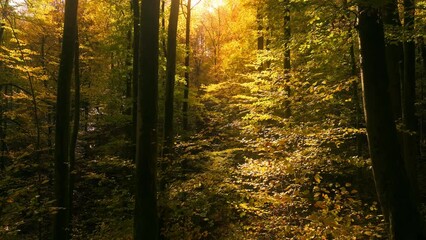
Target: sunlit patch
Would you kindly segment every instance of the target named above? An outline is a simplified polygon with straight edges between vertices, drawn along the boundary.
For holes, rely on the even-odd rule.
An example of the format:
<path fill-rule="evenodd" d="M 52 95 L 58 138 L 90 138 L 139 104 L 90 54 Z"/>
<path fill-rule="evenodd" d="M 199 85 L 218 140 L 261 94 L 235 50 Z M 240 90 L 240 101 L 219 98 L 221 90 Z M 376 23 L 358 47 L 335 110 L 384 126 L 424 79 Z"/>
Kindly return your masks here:
<path fill-rule="evenodd" d="M 225 5 L 225 4 L 224 0 L 212 0 L 210 3 L 210 5 L 208 9 L 209 12 L 213 12 L 220 7 Z"/>
<path fill-rule="evenodd" d="M 191 6 L 202 10 L 205 11 L 207 11 L 211 13 L 215 11 L 219 8 L 226 5 L 226 4 L 225 0 L 192 0 L 191 2 Z"/>

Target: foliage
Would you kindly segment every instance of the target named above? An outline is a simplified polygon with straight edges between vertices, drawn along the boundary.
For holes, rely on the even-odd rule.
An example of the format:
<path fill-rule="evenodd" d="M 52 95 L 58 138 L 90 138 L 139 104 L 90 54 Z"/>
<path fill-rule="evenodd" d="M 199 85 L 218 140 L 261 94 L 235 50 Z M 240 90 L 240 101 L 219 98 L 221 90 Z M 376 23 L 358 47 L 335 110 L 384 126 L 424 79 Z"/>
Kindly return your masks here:
<path fill-rule="evenodd" d="M 77 217 L 74 220 L 76 228 L 74 232 L 74 239 L 85 239 L 88 234 L 93 235 L 94 238 L 109 236 L 122 236 L 131 235 L 128 231 L 131 230 L 130 225 L 134 202 L 133 191 L 133 174 L 134 168 L 132 161 L 112 156 L 102 156 L 88 162 L 78 170 L 80 176 L 76 182 L 74 197 L 75 197 L 75 209 Z M 122 224 L 123 228 L 119 229 L 113 228 L 118 224 Z"/>
<path fill-rule="evenodd" d="M 184 82 L 184 46 L 185 14 L 180 14 L 175 97 L 175 120 L 176 140 L 173 154 L 159 157 L 158 194 L 162 236 L 166 239 L 386 239 L 385 226 L 376 197 L 367 146 L 361 102 L 356 24 L 355 1 L 326 1 L 236 0 L 216 4 L 212 1 L 203 1 L 193 6 L 191 50 L 189 113 L 191 131 L 184 131 L 181 126 Z M 4 1 L 0 1 L 0 22 L 5 23 L 3 37 L 0 41 L 0 239 L 48 239 L 51 234 L 51 217 L 53 213 L 53 152 L 55 101 L 61 35 L 63 1 L 41 0 L 27 2 L 24 6 L 4 8 Z M 132 239 L 134 192 L 134 150 L 130 86 L 132 43 L 132 19 L 130 1 L 84 0 L 79 2 L 80 70 L 82 92 L 81 121 L 77 144 L 72 239 Z M 424 76 L 421 53 L 424 28 L 424 1 L 418 1 L 415 33 L 411 33 L 419 48 L 418 76 Z M 163 120 L 165 56 L 160 56 L 160 124 Z M 389 44 L 401 41 L 401 28 L 387 26 L 386 35 Z M 418 114 L 424 118 L 424 81 L 418 83 Z M 283 30 L 285 8 L 290 10 L 291 38 L 286 40 Z M 288 76 L 284 75 L 284 52 L 289 49 L 291 53 L 291 67 Z M 262 35 L 265 47 L 259 50 L 256 43 Z M 166 0 L 165 20 L 169 13 Z M 291 115 L 286 115 L 286 108 L 291 108 Z"/>
<path fill-rule="evenodd" d="M 220 130 L 212 128 L 193 138 L 188 143 L 180 143 L 177 147 L 178 160 L 169 162 L 165 176 L 169 176 L 166 180 L 166 191 L 160 198 L 163 205 L 164 228 L 162 232 L 169 239 L 253 239 L 273 238 L 284 239 L 308 237 L 315 238 L 337 238 L 350 235 L 358 239 L 383 235 L 384 228 L 377 207 L 374 190 L 371 186 L 372 179 L 369 173 L 369 163 L 354 156 L 349 161 L 335 154 L 316 137 L 321 135 L 306 136 L 295 134 L 286 138 L 298 138 L 286 145 L 300 145 L 292 150 L 283 150 L 283 139 L 272 141 L 271 135 L 248 141 L 243 131 L 236 131 L 231 127 L 218 126 Z M 216 132 L 222 132 L 217 137 Z"/>

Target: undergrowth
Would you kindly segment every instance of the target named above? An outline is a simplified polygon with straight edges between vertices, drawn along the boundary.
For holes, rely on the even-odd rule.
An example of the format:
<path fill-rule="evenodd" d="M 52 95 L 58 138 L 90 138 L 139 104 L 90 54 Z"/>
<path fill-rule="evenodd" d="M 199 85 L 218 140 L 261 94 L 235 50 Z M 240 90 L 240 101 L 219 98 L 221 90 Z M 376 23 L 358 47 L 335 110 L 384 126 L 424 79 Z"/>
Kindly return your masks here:
<path fill-rule="evenodd" d="M 369 160 L 353 156 L 348 158 L 341 152 L 337 155 L 331 147 L 324 147 L 324 142 L 311 135 L 296 134 L 293 130 L 293 136 L 287 136 L 286 141 L 290 144 L 304 144 L 303 148 L 293 146 L 289 152 L 281 149 L 285 144 L 274 144 L 278 139 L 271 139 L 271 135 L 256 136 L 255 140 L 251 140 L 254 136 L 241 131 L 235 131 L 235 126 L 229 126 L 204 132 L 202 137 L 196 136 L 185 142 L 178 144 L 175 159 L 170 161 L 165 176 L 169 176 L 161 202 L 162 215 L 164 223 L 162 230 L 165 239 L 325 239 L 384 239 L 384 224 L 378 208 Z"/>

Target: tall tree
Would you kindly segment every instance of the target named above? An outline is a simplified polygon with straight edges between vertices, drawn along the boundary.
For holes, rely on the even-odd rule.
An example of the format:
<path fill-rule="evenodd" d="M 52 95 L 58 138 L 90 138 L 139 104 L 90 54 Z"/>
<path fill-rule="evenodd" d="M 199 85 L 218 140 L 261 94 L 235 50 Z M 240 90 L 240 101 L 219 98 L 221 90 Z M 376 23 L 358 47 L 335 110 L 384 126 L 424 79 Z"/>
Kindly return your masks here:
<path fill-rule="evenodd" d="M 0 27 L 0 45 L 2 44 L 4 31 L 5 29 L 5 20 L 3 20 L 7 17 L 9 9 L 9 0 L 5 0 L 5 1 L 1 3 L 2 11 L 1 10 Z"/>
<path fill-rule="evenodd" d="M 132 79 L 133 71 L 130 70 L 132 66 L 131 59 L 132 61 L 132 29 L 130 28 L 127 32 L 127 52 L 125 60 L 125 65 L 128 70 L 127 74 L 126 75 L 126 88 L 125 95 L 126 99 L 131 100 L 132 98 Z M 131 114 L 131 107 L 130 109 L 126 109 L 126 114 Z"/>
<path fill-rule="evenodd" d="M 257 24 L 257 51 L 258 49 L 261 54 L 265 49 L 268 50 L 269 38 L 265 38 L 265 32 L 269 32 L 267 26 L 265 30 L 264 12 L 264 8 L 263 10 L 261 3 L 257 8 L 256 20 Z M 261 60 L 259 68 L 259 71 L 262 71 L 269 67 L 270 63 L 269 62 L 271 61 L 267 60 Z"/>
<path fill-rule="evenodd" d="M 406 169 L 410 180 L 417 193 L 417 175 L 416 171 L 417 165 L 417 143 L 415 135 L 417 131 L 417 119 L 415 115 L 415 96 L 416 94 L 415 89 L 416 85 L 415 72 L 416 71 L 415 66 L 416 65 L 415 58 L 415 44 L 412 36 L 414 29 L 414 19 L 415 9 L 414 0 L 404 0 L 404 28 L 405 38 L 403 43 L 404 59 L 404 67 L 402 87 L 402 116 L 404 129 L 403 138 L 404 160 Z"/>
<path fill-rule="evenodd" d="M 359 4 L 359 35 L 361 51 L 362 71 L 362 77 L 365 113 L 367 124 L 367 129 L 370 153 L 372 161 L 375 182 L 377 192 L 386 220 L 389 224 L 390 239 L 426 239 L 423 230 L 423 224 L 415 202 L 413 191 L 405 169 L 401 151 L 400 151 L 396 128 L 393 118 L 389 93 L 387 91 L 389 82 L 386 68 L 385 47 L 385 42 L 383 24 L 380 18 L 378 9 L 366 4 Z"/>
<path fill-rule="evenodd" d="M 287 98 L 284 104 L 285 105 L 284 114 L 285 117 L 288 118 L 291 116 L 290 95 L 291 96 L 290 80 L 291 62 L 291 51 L 290 46 L 291 36 L 291 32 L 290 19 L 291 21 L 290 12 L 290 5 L 289 7 L 290 2 L 291 1 L 287 0 L 285 1 L 284 2 L 285 6 L 283 7 L 285 8 L 284 15 L 284 63 L 283 67 L 284 71 L 284 81 L 286 94 Z"/>
<path fill-rule="evenodd" d="M 139 71 L 140 65 L 139 67 L 140 58 L 139 60 L 140 46 L 140 5 L 139 0 L 131 0 L 131 4 L 133 13 L 133 58 L 132 81 L 132 114 L 133 132 L 137 132 L 137 107 L 138 91 Z M 136 146 L 136 134 L 133 134 L 132 144 Z"/>
<path fill-rule="evenodd" d="M 158 93 L 159 35 L 159 24 L 160 0 L 154 0 L 150 1 L 144 0 L 141 6 L 141 22 L 140 26 L 141 36 L 140 75 L 138 89 L 138 102 L 137 123 L 138 127 L 137 134 L 136 157 L 136 196 L 134 226 L 134 240 L 154 240 L 159 238 L 158 225 L 157 202 L 156 180 L 157 142 Z"/>
<path fill-rule="evenodd" d="M 56 201 L 56 212 L 54 216 L 54 227 L 53 236 L 54 240 L 61 240 L 68 239 L 68 229 L 69 221 L 68 217 L 69 205 L 68 201 L 69 199 L 69 169 L 70 131 L 70 94 L 72 73 L 74 62 L 75 46 L 77 30 L 77 16 L 78 0 L 65 0 L 65 9 L 64 26 L 62 44 L 62 48 L 57 88 L 56 119 L 55 154 L 55 180 L 54 184 Z"/>
<path fill-rule="evenodd" d="M 161 45 L 164 56 L 167 57 L 167 48 L 165 32 L 166 32 L 165 10 L 165 0 L 161 0 L 161 15 L 160 13 L 161 19 Z"/>
<path fill-rule="evenodd" d="M 2 103 L 0 107 L 0 146 L 1 150 L 0 165 L 0 170 L 4 169 L 4 165 L 6 150 L 7 148 L 5 140 L 6 136 L 7 122 L 5 121 L 4 114 L 5 110 L 6 112 L 7 101 L 6 99 L 6 103 Z M 2 46 L 4 30 L 5 30 L 5 24 L 4 20 L 7 16 L 7 11 L 9 3 L 9 0 L 5 0 L 4 4 L 2 1 L 1 6 L 2 7 L 0 22 L 0 46 Z M 5 85 L 0 90 L 4 90 L 4 96 L 8 95 L 8 87 L 9 86 Z M 0 69 L 2 66 L 2 61 L 0 61 Z"/>
<path fill-rule="evenodd" d="M 264 50 L 264 39 L 265 39 L 263 31 L 264 31 L 263 15 L 261 7 L 259 6 L 257 9 L 257 14 L 256 18 L 257 22 L 257 49 L 260 50 Z"/>
<path fill-rule="evenodd" d="M 391 95 L 391 102 L 393 115 L 395 121 L 401 121 L 402 114 L 401 109 L 401 81 L 403 62 L 403 49 L 401 41 L 398 39 L 386 39 L 386 58 L 387 68 L 389 80 L 389 91 Z M 397 0 L 388 1 L 388 2 L 385 6 L 383 13 L 383 21 L 389 32 L 394 32 L 399 31 L 401 26 L 398 9 L 398 4 Z M 391 34 L 392 36 L 397 34 Z"/>
<path fill-rule="evenodd" d="M 185 81 L 184 91 L 183 104 L 183 127 L 184 131 L 189 129 L 188 119 L 189 97 L 190 75 L 190 38 L 191 16 L 191 0 L 187 0 L 186 22 L 185 44 L 185 75 L 184 73 Z"/>
<path fill-rule="evenodd" d="M 72 226 L 73 212 L 73 196 L 75 181 L 76 171 L 76 150 L 78 135 L 80 124 L 80 117 L 81 95 L 81 91 L 80 68 L 80 56 L 78 34 L 78 30 L 77 30 L 75 46 L 74 69 L 74 98 L 73 121 L 70 146 L 69 173 L 70 176 L 69 181 L 69 195 L 68 193 L 69 201 L 68 199 L 69 209 L 68 213 L 69 215 L 69 228 L 70 236 L 72 235 L 73 225 Z"/>
<path fill-rule="evenodd" d="M 165 118 L 164 128 L 165 138 L 165 147 L 166 153 L 170 151 L 173 145 L 174 132 L 173 128 L 174 112 L 174 91 L 176 68 L 176 47 L 177 29 L 179 13 L 179 0 L 172 0 L 171 5 L 171 9 L 170 13 L 168 30 L 167 51 L 166 81 Z"/>

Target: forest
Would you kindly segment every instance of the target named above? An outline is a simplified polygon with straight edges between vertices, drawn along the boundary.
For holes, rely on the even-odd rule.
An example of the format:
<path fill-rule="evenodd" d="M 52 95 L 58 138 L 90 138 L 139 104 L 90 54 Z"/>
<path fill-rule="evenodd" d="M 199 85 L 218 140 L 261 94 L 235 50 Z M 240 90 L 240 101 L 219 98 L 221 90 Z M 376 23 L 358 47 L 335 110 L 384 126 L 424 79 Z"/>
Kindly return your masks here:
<path fill-rule="evenodd" d="M 0 0 L 0 240 L 86 240 L 120 239 L 149 240 L 204 240 L 361 239 L 426 240 L 426 0 L 57 0 Z"/>

